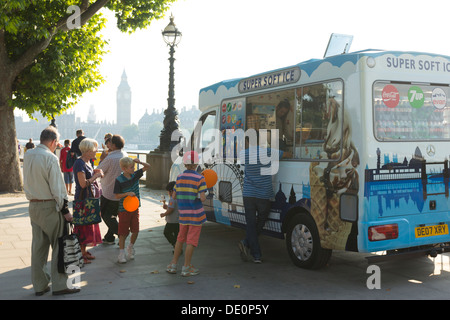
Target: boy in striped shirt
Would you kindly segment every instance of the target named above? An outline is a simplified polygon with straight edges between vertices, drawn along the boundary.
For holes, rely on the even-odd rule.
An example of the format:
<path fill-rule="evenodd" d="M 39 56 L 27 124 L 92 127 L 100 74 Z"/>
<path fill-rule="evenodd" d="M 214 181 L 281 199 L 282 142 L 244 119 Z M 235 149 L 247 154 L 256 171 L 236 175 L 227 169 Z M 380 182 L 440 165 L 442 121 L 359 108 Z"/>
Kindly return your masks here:
<path fill-rule="evenodd" d="M 178 259 L 182 251 L 183 245 L 186 242 L 185 259 L 181 274 L 183 276 L 191 276 L 199 274 L 199 270 L 192 266 L 191 261 L 193 254 L 194 248 L 197 247 L 202 225 L 206 220 L 206 216 L 204 211 L 202 202 L 206 200 L 205 193 L 207 189 L 204 177 L 194 170 L 197 168 L 199 160 L 197 152 L 193 151 L 189 151 L 184 154 L 183 161 L 187 170 L 186 170 L 177 177 L 176 184 L 174 189 L 173 198 L 177 200 L 178 206 L 180 227 L 172 261 L 167 267 L 166 271 L 169 273 L 176 273 Z"/>
<path fill-rule="evenodd" d="M 139 230 L 139 209 L 133 212 L 127 212 L 123 206 L 124 198 L 128 196 L 136 196 L 139 200 L 139 207 L 140 205 L 139 180 L 143 175 L 143 172 L 147 170 L 151 165 L 142 162 L 138 159 L 133 159 L 128 157 L 120 158 L 119 164 L 123 172 L 121 175 L 117 177 L 115 181 L 114 192 L 116 199 L 120 199 L 118 214 L 119 220 L 118 228 L 119 240 L 119 250 L 118 263 L 126 263 L 127 261 L 124 248 L 125 246 L 125 241 L 131 230 L 130 242 L 127 248 L 127 256 L 129 260 L 134 259 L 134 244 L 138 236 Z M 144 165 L 141 169 L 134 171 L 135 163 Z"/>

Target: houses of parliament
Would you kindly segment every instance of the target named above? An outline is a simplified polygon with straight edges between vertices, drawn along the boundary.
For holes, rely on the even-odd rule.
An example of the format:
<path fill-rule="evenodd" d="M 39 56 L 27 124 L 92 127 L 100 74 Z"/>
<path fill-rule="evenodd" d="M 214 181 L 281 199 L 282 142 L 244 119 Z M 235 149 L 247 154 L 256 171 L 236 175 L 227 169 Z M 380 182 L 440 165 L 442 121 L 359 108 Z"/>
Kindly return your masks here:
<path fill-rule="evenodd" d="M 82 129 L 87 137 L 94 138 L 101 145 L 105 133 L 121 134 L 125 138 L 127 146 L 134 145 L 133 149 L 146 150 L 152 150 L 159 145 L 159 132 L 163 128 L 164 108 L 158 111 L 154 111 L 150 114 L 146 111 L 136 125 L 131 123 L 132 102 L 132 92 L 127 80 L 125 69 L 121 75 L 121 80 L 116 92 L 116 122 L 96 121 L 95 107 L 91 104 L 86 122 L 82 122 L 79 117 L 76 117 L 74 112 L 69 111 L 59 116 L 55 116 L 55 121 L 62 140 L 67 139 L 73 140 L 76 136 L 76 130 Z M 16 116 L 15 119 L 17 138 L 23 140 L 32 139 L 38 141 L 41 131 L 51 123 L 38 113 L 32 115 L 36 120 L 25 121 L 21 116 Z M 178 111 L 181 128 L 191 131 L 194 124 L 198 119 L 200 112 L 196 106 L 192 106 L 191 109 L 184 107 Z"/>

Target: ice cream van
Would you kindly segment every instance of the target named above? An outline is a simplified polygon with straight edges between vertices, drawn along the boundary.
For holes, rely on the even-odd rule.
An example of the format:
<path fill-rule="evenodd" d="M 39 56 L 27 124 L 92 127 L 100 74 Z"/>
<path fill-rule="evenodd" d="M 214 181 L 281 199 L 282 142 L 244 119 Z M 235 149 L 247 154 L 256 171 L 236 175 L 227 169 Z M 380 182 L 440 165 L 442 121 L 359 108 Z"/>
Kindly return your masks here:
<path fill-rule="evenodd" d="M 272 177 L 274 191 L 270 216 L 264 228 L 264 234 L 285 239 L 288 253 L 294 264 L 302 268 L 317 269 L 327 264 L 333 249 L 367 253 L 383 253 L 369 256 L 379 258 L 396 257 L 418 253 L 434 255 L 446 251 L 450 240 L 449 158 L 450 148 L 450 57 L 431 53 L 366 50 L 316 59 L 247 77 L 223 81 L 200 89 L 199 105 L 202 115 L 188 146 L 200 151 L 202 159 L 198 171 L 208 168 L 217 172 L 218 181 L 211 189 L 204 205 L 208 220 L 245 229 L 245 215 L 242 193 L 245 165 L 236 158 L 225 157 L 229 150 L 236 147 L 225 136 L 225 132 L 254 129 L 278 129 L 280 142 L 279 148 L 292 154 L 292 158 L 280 160 L 278 170 Z M 184 169 L 179 156 L 172 166 L 170 179 L 174 180 Z M 282 100 L 289 110 L 279 117 L 277 108 Z M 213 128 L 224 134 L 221 139 L 207 132 Z"/>

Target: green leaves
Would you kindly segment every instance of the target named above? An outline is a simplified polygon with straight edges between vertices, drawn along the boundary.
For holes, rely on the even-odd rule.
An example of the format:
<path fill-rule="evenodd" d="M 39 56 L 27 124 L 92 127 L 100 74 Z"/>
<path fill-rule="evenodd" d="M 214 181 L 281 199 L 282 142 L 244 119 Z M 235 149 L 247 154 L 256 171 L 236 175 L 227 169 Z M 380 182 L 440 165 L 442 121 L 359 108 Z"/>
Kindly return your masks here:
<path fill-rule="evenodd" d="M 105 48 L 107 42 L 98 34 L 105 22 L 99 13 L 89 20 L 86 25 L 79 29 L 74 29 L 67 32 L 60 32 L 53 36 L 51 43 L 36 59 L 34 63 L 25 69 L 16 80 L 13 87 L 14 98 L 12 102 L 14 107 L 25 110 L 29 114 L 35 111 L 40 111 L 45 116 L 60 114 L 69 108 L 74 106 L 84 92 L 93 90 L 103 82 L 103 78 L 98 71 L 98 67 L 102 60 L 102 55 L 107 52 Z"/>
<path fill-rule="evenodd" d="M 4 31 L 4 44 L 0 33 L 0 46 L 5 45 L 7 52 L 7 61 L 0 60 L 0 67 L 13 65 L 25 55 L 30 55 L 29 49 L 49 40 L 49 44 L 29 59 L 32 63 L 27 65 L 23 70 L 15 70 L 16 77 L 12 86 L 10 106 L 24 110 L 30 115 L 35 111 L 39 111 L 50 119 L 52 115 L 57 115 L 74 106 L 85 92 L 94 90 L 104 81 L 98 70 L 102 57 L 107 51 L 107 41 L 103 39 L 100 33 L 106 22 L 101 14 L 97 13 L 79 28 L 63 31 L 53 32 L 71 15 L 66 11 L 71 4 L 81 6 L 81 1 L 69 0 L 0 0 L 0 31 Z M 161 18 L 168 7 L 175 0 L 111 0 L 106 6 L 109 10 L 114 10 L 118 27 L 121 31 L 131 33 L 137 29 L 149 26 L 152 20 Z M 0 74 L 0 81 L 6 81 L 5 75 Z M 89 1 L 90 6 L 96 1 Z"/>
<path fill-rule="evenodd" d="M 145 0 L 129 0 L 125 1 L 119 0 L 112 0 L 105 6 L 114 11 L 117 19 L 117 27 L 123 32 L 131 33 L 137 29 L 145 28 L 150 25 L 151 21 L 162 18 L 169 7 L 169 4 L 174 2 L 176 0 L 155 0 L 151 1 Z"/>

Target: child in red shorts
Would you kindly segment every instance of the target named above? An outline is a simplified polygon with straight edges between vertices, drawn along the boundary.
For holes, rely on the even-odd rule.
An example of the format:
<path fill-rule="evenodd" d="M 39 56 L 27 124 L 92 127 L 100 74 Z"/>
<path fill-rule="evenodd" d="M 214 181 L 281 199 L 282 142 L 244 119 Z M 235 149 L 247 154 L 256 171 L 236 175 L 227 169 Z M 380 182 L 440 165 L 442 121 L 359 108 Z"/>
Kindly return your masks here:
<path fill-rule="evenodd" d="M 125 241 L 131 230 L 131 235 L 130 242 L 127 248 L 127 258 L 130 260 L 134 259 L 134 245 L 139 233 L 139 208 L 132 212 L 127 212 L 123 206 L 123 199 L 128 196 L 136 196 L 139 200 L 139 205 L 140 207 L 139 179 L 143 176 L 143 172 L 147 170 L 150 166 L 148 163 L 143 163 L 138 159 L 132 159 L 128 157 L 120 158 L 120 166 L 123 172 L 120 176 L 116 178 L 114 189 L 115 198 L 120 199 L 118 216 L 119 218 L 118 230 L 119 238 L 119 246 L 120 250 L 118 258 L 118 263 L 126 263 L 127 261 L 125 254 Z M 135 163 L 142 164 L 144 167 L 134 172 Z"/>
<path fill-rule="evenodd" d="M 173 198 L 177 199 L 179 215 L 179 231 L 172 261 L 167 267 L 166 271 L 169 273 L 176 273 L 177 262 L 182 250 L 184 243 L 186 243 L 185 256 L 185 260 L 181 275 L 184 276 L 191 276 L 199 274 L 199 270 L 193 267 L 191 263 L 191 259 L 193 254 L 194 248 L 197 247 L 202 225 L 206 220 L 206 216 L 204 211 L 202 202 L 206 200 L 205 193 L 207 189 L 204 177 L 195 171 L 198 165 L 198 155 L 194 150 L 183 154 L 183 162 L 187 170 L 177 177 L 176 184 L 174 189 Z"/>

